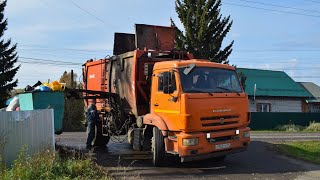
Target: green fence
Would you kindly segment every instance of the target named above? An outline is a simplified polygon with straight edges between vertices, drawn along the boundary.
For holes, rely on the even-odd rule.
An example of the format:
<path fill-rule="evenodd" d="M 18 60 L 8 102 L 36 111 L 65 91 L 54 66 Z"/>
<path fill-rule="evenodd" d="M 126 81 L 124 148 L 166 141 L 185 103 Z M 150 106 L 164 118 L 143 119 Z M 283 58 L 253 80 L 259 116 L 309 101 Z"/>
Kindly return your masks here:
<path fill-rule="evenodd" d="M 253 130 L 271 130 L 275 128 L 276 126 L 281 125 L 292 124 L 304 126 L 308 126 L 310 121 L 311 122 L 313 121 L 320 122 L 320 113 L 272 113 L 268 112 L 264 113 L 260 112 L 252 112 L 251 115 L 251 119 L 250 128 Z"/>

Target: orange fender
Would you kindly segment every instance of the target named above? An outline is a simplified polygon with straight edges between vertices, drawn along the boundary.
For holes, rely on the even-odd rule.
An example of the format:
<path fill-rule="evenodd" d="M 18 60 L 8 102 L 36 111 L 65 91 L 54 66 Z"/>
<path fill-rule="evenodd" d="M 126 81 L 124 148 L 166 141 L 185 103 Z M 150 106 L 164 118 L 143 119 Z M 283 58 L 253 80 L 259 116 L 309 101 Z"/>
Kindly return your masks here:
<path fill-rule="evenodd" d="M 159 128 L 162 132 L 163 136 L 167 136 L 168 127 L 167 126 L 163 119 L 159 116 L 154 114 L 146 114 L 143 118 L 143 124 L 145 124 L 155 126 Z"/>

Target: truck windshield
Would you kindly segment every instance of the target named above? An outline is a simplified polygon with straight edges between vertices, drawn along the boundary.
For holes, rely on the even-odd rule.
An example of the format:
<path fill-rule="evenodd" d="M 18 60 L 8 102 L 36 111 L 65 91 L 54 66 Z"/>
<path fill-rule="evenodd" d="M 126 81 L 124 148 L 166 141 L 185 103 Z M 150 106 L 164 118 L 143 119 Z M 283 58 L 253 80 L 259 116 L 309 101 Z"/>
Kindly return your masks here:
<path fill-rule="evenodd" d="M 189 93 L 197 93 L 201 92 L 206 93 L 238 93 L 242 92 L 238 79 L 236 72 L 232 70 L 218 68 L 204 67 L 195 67 L 193 71 L 186 75 L 183 73 L 183 69 L 179 69 L 179 73 L 180 75 L 182 88 L 184 92 Z"/>

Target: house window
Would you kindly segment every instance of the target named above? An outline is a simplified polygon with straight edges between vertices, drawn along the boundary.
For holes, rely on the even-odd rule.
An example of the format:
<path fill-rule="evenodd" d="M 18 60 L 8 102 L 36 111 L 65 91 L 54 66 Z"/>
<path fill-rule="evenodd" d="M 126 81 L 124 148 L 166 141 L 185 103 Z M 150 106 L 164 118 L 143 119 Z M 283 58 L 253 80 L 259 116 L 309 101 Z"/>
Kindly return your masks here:
<path fill-rule="evenodd" d="M 270 103 L 257 103 L 257 112 L 270 112 L 271 107 L 270 109 L 271 106 Z"/>
<path fill-rule="evenodd" d="M 317 105 L 315 104 L 311 106 L 310 112 L 320 112 L 320 105 Z"/>

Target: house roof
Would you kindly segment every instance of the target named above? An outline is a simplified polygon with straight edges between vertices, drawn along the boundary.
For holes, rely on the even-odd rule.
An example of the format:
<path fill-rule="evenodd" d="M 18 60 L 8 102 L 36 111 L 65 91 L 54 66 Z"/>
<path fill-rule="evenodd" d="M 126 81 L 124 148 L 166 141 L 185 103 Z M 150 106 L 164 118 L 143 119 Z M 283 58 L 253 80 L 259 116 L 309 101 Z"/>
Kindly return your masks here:
<path fill-rule="evenodd" d="M 310 93 L 313 94 L 311 95 L 317 99 L 320 99 L 320 87 L 317 85 L 311 82 L 299 82 L 300 85 L 304 88 Z"/>
<path fill-rule="evenodd" d="M 284 72 L 281 71 L 262 70 L 258 69 L 237 68 L 238 73 L 242 72 L 246 77 L 245 87 L 245 91 L 248 95 L 253 96 L 254 94 L 254 87 L 256 83 L 256 89 L 255 96 L 262 96 L 285 97 L 313 97 L 310 93 L 303 88 Z"/>

